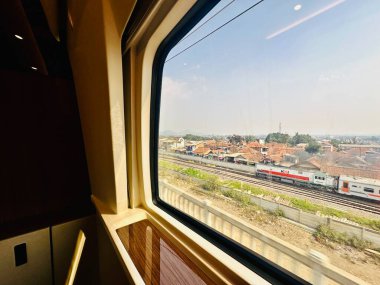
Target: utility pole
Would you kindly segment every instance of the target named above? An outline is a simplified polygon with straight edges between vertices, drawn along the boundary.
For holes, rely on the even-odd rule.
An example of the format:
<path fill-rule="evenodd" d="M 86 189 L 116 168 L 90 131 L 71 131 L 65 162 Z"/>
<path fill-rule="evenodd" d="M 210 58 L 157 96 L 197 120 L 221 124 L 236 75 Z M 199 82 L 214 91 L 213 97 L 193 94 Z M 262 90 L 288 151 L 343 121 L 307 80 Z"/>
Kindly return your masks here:
<path fill-rule="evenodd" d="M 281 135 L 282 131 L 282 126 L 280 121 L 279 126 L 279 132 Z"/>

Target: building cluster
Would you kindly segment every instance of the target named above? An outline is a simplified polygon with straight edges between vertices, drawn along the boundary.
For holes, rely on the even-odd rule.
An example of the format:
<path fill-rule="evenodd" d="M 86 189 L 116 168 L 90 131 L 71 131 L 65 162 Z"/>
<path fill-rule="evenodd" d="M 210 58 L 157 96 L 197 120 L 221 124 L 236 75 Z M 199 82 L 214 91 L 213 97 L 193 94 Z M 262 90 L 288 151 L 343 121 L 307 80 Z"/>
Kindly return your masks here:
<path fill-rule="evenodd" d="M 336 148 L 327 140 L 320 141 L 321 149 L 320 153 L 316 154 L 311 154 L 305 151 L 307 144 L 299 144 L 295 146 L 291 146 L 287 144 L 275 143 L 265 143 L 261 140 L 249 142 L 232 143 L 226 140 L 187 141 L 182 138 L 160 138 L 159 143 L 159 148 L 163 151 L 202 157 L 209 159 L 241 164 L 252 165 L 259 163 L 269 163 L 285 167 L 313 170 L 317 170 L 329 173 L 331 175 L 347 175 L 365 177 L 376 179 L 380 179 L 380 145 L 365 145 L 343 144 Z"/>

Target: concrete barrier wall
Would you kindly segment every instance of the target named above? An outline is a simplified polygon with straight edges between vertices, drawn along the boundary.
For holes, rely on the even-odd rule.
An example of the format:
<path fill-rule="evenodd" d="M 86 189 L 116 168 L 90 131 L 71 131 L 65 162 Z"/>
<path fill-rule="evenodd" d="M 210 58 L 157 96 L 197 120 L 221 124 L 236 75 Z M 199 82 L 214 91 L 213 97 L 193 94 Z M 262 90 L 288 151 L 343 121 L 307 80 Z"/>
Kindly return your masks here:
<path fill-rule="evenodd" d="M 276 211 L 279 207 L 279 204 L 278 203 L 274 203 L 270 201 L 263 199 L 262 199 L 261 203 L 261 207 L 272 212 Z"/>
<path fill-rule="evenodd" d="M 195 198 L 174 186 L 164 182 L 160 182 L 160 194 L 163 200 L 168 202 L 177 208 L 195 218 L 215 229 L 223 234 L 269 259 L 288 270 L 293 272 L 312 284 L 323 285 L 330 284 L 330 279 L 340 284 L 366 284 L 362 280 L 334 266 L 329 262 L 328 258 L 315 251 L 307 252 L 280 239 L 220 209 L 213 207 L 210 202 L 206 200 L 202 201 Z M 288 210 L 289 207 L 283 207 Z M 299 270 L 302 266 L 303 270 Z M 284 263 L 285 259 L 288 262 Z"/>
<path fill-rule="evenodd" d="M 298 222 L 300 222 L 300 218 L 302 210 L 298 209 L 284 205 L 281 205 L 280 203 L 279 208 L 284 214 L 284 216 L 291 220 Z"/>
<path fill-rule="evenodd" d="M 273 212 L 277 209 L 281 210 L 284 217 L 291 220 L 314 229 L 315 229 L 320 225 L 328 225 L 332 230 L 350 235 L 353 235 L 371 242 L 375 247 L 380 247 L 380 233 L 371 229 L 351 224 L 336 220 L 332 218 L 319 216 L 311 213 L 303 212 L 302 210 L 288 206 L 280 204 L 276 202 L 253 196 L 251 196 L 251 202 L 262 207 L 263 209 L 268 210 Z"/>
<path fill-rule="evenodd" d="M 315 229 L 316 228 L 320 225 L 323 224 L 327 224 L 327 218 L 323 217 L 316 216 L 316 215 L 311 213 L 301 212 L 300 219 L 300 223 L 307 226 Z"/>
<path fill-rule="evenodd" d="M 288 219 L 309 227 L 315 229 L 320 225 L 328 225 L 332 230 L 343 233 L 346 233 L 347 235 L 356 236 L 361 239 L 369 241 L 376 247 L 380 247 L 380 233 L 374 230 L 336 220 L 332 218 L 319 216 L 311 213 L 303 212 L 302 210 L 288 206 L 280 204 L 276 202 L 253 196 L 251 196 L 251 202 L 262 207 L 263 209 L 274 212 L 278 209 L 282 211 L 284 217 Z"/>
<path fill-rule="evenodd" d="M 365 229 L 363 238 L 367 240 L 372 241 L 374 245 L 379 246 L 380 244 L 380 236 L 377 232 Z"/>
<path fill-rule="evenodd" d="M 333 220 L 331 218 L 330 223 L 330 228 L 336 231 L 346 233 L 350 235 L 354 235 L 360 238 L 364 238 L 365 236 L 364 231 L 365 233 L 365 228 L 357 226 L 344 223 L 339 221 Z"/>

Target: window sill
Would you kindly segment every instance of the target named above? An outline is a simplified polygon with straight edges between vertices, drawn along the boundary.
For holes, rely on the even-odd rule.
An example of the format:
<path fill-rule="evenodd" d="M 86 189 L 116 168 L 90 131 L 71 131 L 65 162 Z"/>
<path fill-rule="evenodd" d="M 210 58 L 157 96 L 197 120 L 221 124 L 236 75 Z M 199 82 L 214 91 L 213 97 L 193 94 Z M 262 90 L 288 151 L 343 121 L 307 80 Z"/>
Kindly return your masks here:
<path fill-rule="evenodd" d="M 135 284 L 145 284 L 136 267 L 118 235 L 117 230 L 121 228 L 146 219 L 156 226 L 164 235 L 168 236 L 173 243 L 209 277 L 218 284 L 246 284 L 250 283 L 261 284 L 271 284 L 250 270 L 194 232 L 154 205 L 149 205 L 147 210 L 139 208 L 133 209 L 129 209 L 121 213 L 115 214 L 110 212 L 96 197 L 91 197 L 102 220 L 111 241 L 122 263 L 123 268 Z"/>

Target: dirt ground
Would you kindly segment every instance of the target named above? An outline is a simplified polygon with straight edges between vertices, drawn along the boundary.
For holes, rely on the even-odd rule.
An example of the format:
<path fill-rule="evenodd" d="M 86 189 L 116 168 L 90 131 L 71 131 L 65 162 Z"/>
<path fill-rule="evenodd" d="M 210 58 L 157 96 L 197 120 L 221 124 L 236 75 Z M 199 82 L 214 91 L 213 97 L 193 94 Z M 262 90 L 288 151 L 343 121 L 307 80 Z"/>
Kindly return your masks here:
<path fill-rule="evenodd" d="M 312 234 L 301 227 L 288 222 L 282 218 L 280 218 L 250 205 L 242 205 L 241 203 L 234 201 L 221 195 L 208 193 L 193 184 L 170 175 L 163 177 L 171 184 L 175 185 L 181 189 L 187 191 L 192 195 L 202 200 L 206 199 L 210 201 L 214 206 L 224 210 L 269 233 L 306 251 L 313 249 L 327 256 L 332 264 L 371 284 L 379 284 L 380 272 L 380 258 L 372 256 L 364 251 L 359 250 L 349 246 L 342 245 L 332 242 L 327 242 L 323 244 L 317 241 Z"/>

